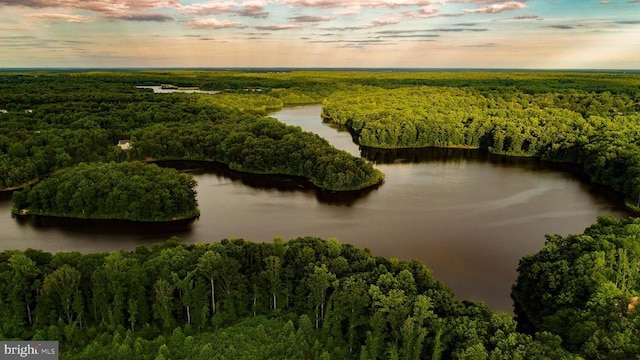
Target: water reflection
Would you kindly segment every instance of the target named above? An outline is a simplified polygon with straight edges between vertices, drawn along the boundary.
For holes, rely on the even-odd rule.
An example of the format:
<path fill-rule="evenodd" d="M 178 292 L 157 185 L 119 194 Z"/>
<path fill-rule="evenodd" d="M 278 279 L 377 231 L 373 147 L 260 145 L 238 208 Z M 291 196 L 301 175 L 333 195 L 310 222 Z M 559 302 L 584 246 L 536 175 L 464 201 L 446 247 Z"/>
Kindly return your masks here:
<path fill-rule="evenodd" d="M 301 177 L 286 175 L 275 175 L 249 174 L 233 170 L 226 165 L 208 161 L 159 161 L 155 163 L 161 166 L 168 167 L 187 172 L 193 175 L 209 174 L 228 179 L 256 189 L 270 190 L 274 190 L 285 193 L 290 192 L 303 192 L 309 194 L 314 194 L 318 202 L 324 204 L 347 206 L 351 206 L 357 201 L 366 198 L 372 191 L 377 190 L 380 184 L 357 191 L 326 191 L 318 188 L 305 178 Z"/>
<path fill-rule="evenodd" d="M 142 234 L 155 237 L 170 234 L 180 233 L 186 235 L 191 229 L 192 224 L 197 219 L 189 219 L 166 222 L 155 222 L 131 221 L 112 219 L 87 219 L 69 218 L 46 216 L 19 216 L 14 219 L 21 226 L 30 226 L 39 231 L 47 231 L 53 229 L 61 230 L 67 232 L 80 234 L 84 234 L 89 236 L 99 234 L 103 235 Z"/>
<path fill-rule="evenodd" d="M 456 164 L 464 162 L 470 162 L 487 163 L 496 166 L 526 169 L 532 171 L 558 171 L 570 173 L 582 180 L 588 181 L 589 179 L 587 175 L 583 173 L 578 165 L 568 163 L 545 161 L 537 158 L 499 155 L 490 153 L 486 150 L 476 149 L 454 148 L 439 148 L 431 147 L 423 148 L 391 149 L 380 149 L 360 146 L 361 156 L 375 164 L 412 164 L 429 163 L 434 162 Z"/>

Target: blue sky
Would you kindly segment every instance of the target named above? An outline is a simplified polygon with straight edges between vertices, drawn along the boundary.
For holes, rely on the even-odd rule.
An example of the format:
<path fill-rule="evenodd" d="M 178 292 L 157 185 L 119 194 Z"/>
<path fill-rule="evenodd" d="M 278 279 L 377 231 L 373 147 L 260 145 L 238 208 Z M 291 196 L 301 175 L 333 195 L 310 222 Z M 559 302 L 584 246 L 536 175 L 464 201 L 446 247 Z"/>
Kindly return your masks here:
<path fill-rule="evenodd" d="M 489 68 L 600 69 L 640 69 L 640 0 L 522 0 L 518 1 L 500 0 L 259 0 L 235 1 L 172 0 L 0 0 L 0 68 L 29 67 L 358 67 Z"/>

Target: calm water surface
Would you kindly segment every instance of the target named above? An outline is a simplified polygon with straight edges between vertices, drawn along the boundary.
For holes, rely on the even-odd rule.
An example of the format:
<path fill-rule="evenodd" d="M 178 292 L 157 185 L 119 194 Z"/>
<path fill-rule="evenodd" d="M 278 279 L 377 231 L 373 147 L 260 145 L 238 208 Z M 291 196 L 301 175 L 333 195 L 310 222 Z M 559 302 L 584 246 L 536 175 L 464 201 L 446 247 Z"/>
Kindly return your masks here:
<path fill-rule="evenodd" d="M 387 176 L 384 185 L 357 198 L 342 199 L 295 186 L 285 190 L 262 184 L 247 185 L 247 181 L 221 172 L 193 171 L 198 184 L 198 198 L 202 216 L 187 229 L 160 229 L 153 227 L 124 228 L 112 225 L 105 227 L 52 224 L 23 223 L 11 218 L 9 201 L 0 199 L 0 249 L 40 248 L 49 251 L 73 251 L 90 252 L 133 248 L 140 244 L 150 244 L 176 234 L 189 242 L 213 242 L 233 237 L 269 243 L 276 235 L 287 239 L 300 236 L 337 237 L 340 241 L 371 249 L 372 254 L 409 260 L 418 258 L 431 269 L 435 277 L 453 288 L 459 299 L 482 301 L 495 310 L 512 312 L 510 288 L 515 279 L 518 260 L 524 255 L 535 252 L 543 246 L 545 233 L 565 234 L 581 232 L 601 215 L 627 216 L 618 199 L 604 194 L 602 190 L 584 183 L 568 172 L 553 170 L 534 161 L 496 157 L 479 152 L 446 150 L 380 152 L 365 149 L 364 153 Z M 338 147 L 360 156 L 360 151 L 346 132 L 340 132 L 322 123 L 319 117 L 321 106 L 316 105 L 285 109 L 272 115 L 282 121 L 319 134 Z"/>

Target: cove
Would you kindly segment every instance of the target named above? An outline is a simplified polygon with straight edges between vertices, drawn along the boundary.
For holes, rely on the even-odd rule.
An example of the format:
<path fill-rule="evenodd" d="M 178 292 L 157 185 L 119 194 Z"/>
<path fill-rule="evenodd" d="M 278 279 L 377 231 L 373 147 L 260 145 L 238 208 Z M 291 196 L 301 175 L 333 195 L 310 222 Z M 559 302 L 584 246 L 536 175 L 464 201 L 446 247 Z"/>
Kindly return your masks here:
<path fill-rule="evenodd" d="M 427 150 L 416 152 L 379 153 L 369 148 L 362 153 L 386 174 L 385 183 L 378 188 L 354 198 L 325 197 L 314 190 L 285 177 L 272 182 L 267 178 L 248 176 L 195 164 L 186 167 L 198 182 L 198 201 L 202 216 L 187 228 L 160 228 L 143 225 L 128 229 L 112 226 L 88 226 L 57 222 L 38 223 L 18 221 L 10 216 L 10 199 L 0 200 L 0 250 L 36 248 L 51 252 L 64 251 L 97 252 L 123 249 L 130 250 L 141 244 L 148 245 L 175 235 L 189 243 L 212 242 L 234 237 L 260 242 L 269 242 L 278 235 L 286 239 L 302 236 L 336 237 L 343 243 L 369 248 L 374 255 L 420 260 L 433 271 L 435 277 L 454 289 L 457 299 L 484 302 L 494 310 L 511 312 L 510 288 L 515 279 L 518 262 L 522 256 L 538 251 L 544 245 L 544 235 L 578 233 L 595 222 L 598 215 L 627 216 L 620 199 L 595 186 L 582 181 L 572 173 L 559 170 L 529 159 L 506 158 L 461 150 Z M 270 115 L 286 123 L 317 133 L 335 146 L 360 156 L 361 151 L 347 132 L 341 132 L 321 122 L 319 105 L 282 109 Z"/>

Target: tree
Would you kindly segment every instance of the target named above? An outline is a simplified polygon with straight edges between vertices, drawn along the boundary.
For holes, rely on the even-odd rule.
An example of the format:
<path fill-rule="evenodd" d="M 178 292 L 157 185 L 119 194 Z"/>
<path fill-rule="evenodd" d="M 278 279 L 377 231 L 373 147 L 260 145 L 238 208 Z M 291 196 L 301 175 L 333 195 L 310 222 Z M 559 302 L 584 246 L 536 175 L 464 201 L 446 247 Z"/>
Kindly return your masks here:
<path fill-rule="evenodd" d="M 80 321 L 82 313 L 76 312 L 74 321 L 74 309 L 81 309 L 82 296 L 79 292 L 79 288 L 81 277 L 81 273 L 74 268 L 68 265 L 64 265 L 45 277 L 42 289 L 44 294 L 54 298 L 56 303 L 60 304 L 66 317 L 67 324 L 71 324 L 76 321 Z M 72 306 L 74 302 L 79 302 L 81 305 Z"/>
<path fill-rule="evenodd" d="M 314 305 L 316 314 L 315 325 L 316 329 L 318 329 L 321 321 L 324 321 L 324 308 L 328 289 L 333 286 L 336 279 L 336 276 L 328 271 L 326 265 L 322 264 L 321 266 L 315 266 L 313 272 L 308 276 L 307 285 L 310 292 L 309 296 L 312 304 Z"/>
<path fill-rule="evenodd" d="M 198 261 L 198 271 L 209 280 L 210 285 L 211 297 L 211 310 L 213 316 L 216 312 L 215 287 L 215 280 L 218 275 L 221 255 L 213 251 L 210 250 L 203 254 Z"/>
<path fill-rule="evenodd" d="M 9 290 L 9 301 L 11 305 L 14 321 L 13 325 L 17 328 L 21 327 L 25 316 L 29 325 L 33 324 L 32 313 L 32 305 L 35 295 L 35 291 L 39 286 L 40 282 L 37 278 L 40 272 L 35 263 L 23 253 L 16 253 L 9 258 L 8 263 L 11 276 L 11 280 Z"/>
<path fill-rule="evenodd" d="M 164 329 L 169 329 L 173 321 L 172 310 L 172 306 L 174 286 L 169 283 L 169 281 L 163 279 L 159 279 L 154 283 L 153 289 L 155 297 L 153 306 L 155 318 L 161 320 Z"/>
<path fill-rule="evenodd" d="M 272 301 L 272 309 L 275 310 L 277 309 L 277 294 L 280 290 L 282 284 L 280 276 L 282 261 L 280 257 L 274 256 L 269 256 L 264 259 L 266 265 L 266 269 L 263 273 L 266 277 L 269 285 L 269 289 L 271 293 Z"/>

